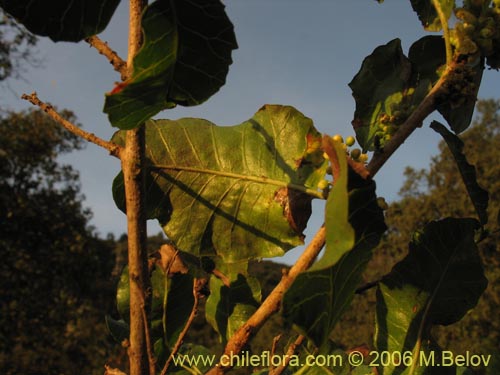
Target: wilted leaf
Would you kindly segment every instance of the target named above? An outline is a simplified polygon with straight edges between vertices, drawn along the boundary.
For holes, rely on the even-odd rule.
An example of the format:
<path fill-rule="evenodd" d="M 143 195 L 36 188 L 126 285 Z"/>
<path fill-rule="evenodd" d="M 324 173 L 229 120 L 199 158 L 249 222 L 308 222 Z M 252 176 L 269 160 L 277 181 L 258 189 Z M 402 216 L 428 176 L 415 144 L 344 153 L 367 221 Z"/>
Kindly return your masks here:
<path fill-rule="evenodd" d="M 284 296 L 282 313 L 287 322 L 294 325 L 318 346 L 323 346 L 341 316 L 350 303 L 356 290 L 360 283 L 366 266 L 371 257 L 373 248 L 378 244 L 383 233 L 386 229 L 383 214 L 376 201 L 375 183 L 363 179 L 350 169 L 347 186 L 338 188 L 348 192 L 349 199 L 348 204 L 336 199 L 335 195 L 330 194 L 331 200 L 327 208 L 327 236 L 328 242 L 326 252 L 323 258 L 319 263 L 320 269 L 315 266 L 309 271 L 300 274 Z M 328 216 L 337 211 L 339 215 L 344 216 L 341 212 L 347 209 L 349 213 L 348 219 L 350 228 L 344 224 L 338 226 L 330 226 L 331 220 Z M 355 236 L 352 248 L 338 259 L 335 252 L 345 252 L 344 244 L 350 242 L 353 228 Z M 344 198 L 347 194 L 340 191 L 339 196 Z M 336 248 L 340 244 L 342 248 Z"/>
<path fill-rule="evenodd" d="M 436 121 L 433 121 L 430 126 L 434 130 L 442 136 L 446 142 L 455 160 L 469 195 L 476 210 L 479 219 L 482 225 L 486 224 L 488 220 L 487 210 L 489 198 L 488 192 L 479 186 L 477 180 L 475 167 L 473 165 L 469 164 L 463 152 L 464 145 L 461 139 L 454 134 L 448 131 L 445 126 Z"/>
<path fill-rule="evenodd" d="M 443 28 L 437 12 L 432 0 L 411 0 L 411 2 L 413 9 L 417 14 L 422 24 L 427 31 L 439 31 Z M 442 12 L 448 21 L 451 15 L 455 5 L 455 0 L 437 0 Z"/>
<path fill-rule="evenodd" d="M 311 201 L 313 197 L 322 197 L 322 193 L 317 190 L 317 184 L 325 177 L 327 164 L 322 155 L 320 134 L 314 129 L 312 121 L 293 108 L 280 106 L 265 106 L 251 119 L 240 125 L 228 127 L 219 127 L 205 120 L 197 119 L 165 120 L 151 121 L 146 124 L 146 150 L 150 172 L 147 184 L 148 197 L 147 212 L 149 218 L 158 218 L 168 238 L 172 240 L 177 248 L 197 256 L 221 257 L 224 261 L 230 263 L 253 258 L 281 256 L 287 250 L 303 243 L 303 232 L 311 212 Z M 124 211 L 123 179 L 118 175 L 113 188 L 115 203 Z M 123 143 L 124 132 L 118 132 L 112 140 L 118 143 Z"/>
<path fill-rule="evenodd" d="M 476 220 L 447 218 L 441 221 L 430 222 L 422 232 L 417 232 L 411 242 L 408 256 L 396 265 L 391 272 L 382 281 L 377 292 L 377 316 L 376 345 L 378 351 L 401 352 L 412 351 L 416 362 L 420 351 L 427 356 L 434 350 L 438 362 L 440 354 L 439 348 L 432 342 L 431 329 L 434 324 L 449 325 L 461 319 L 467 311 L 474 307 L 487 285 L 474 237 L 479 224 Z M 423 366 L 414 373 L 444 374 L 443 369 Z M 394 364 L 379 369 L 383 375 L 395 373 Z M 403 369 L 399 366 L 398 373 L 403 373 Z M 446 369 L 454 374 L 454 368 Z"/>
<path fill-rule="evenodd" d="M 131 129 L 141 124 L 162 110 L 178 104 L 188 106 L 197 105 L 205 101 L 224 85 L 229 66 L 232 62 L 231 53 L 237 46 L 232 24 L 225 13 L 224 6 L 219 0 L 192 1 L 184 0 L 158 0 L 148 6 L 143 16 L 144 44 L 134 60 L 134 72 L 131 78 L 123 84 L 122 88 L 107 95 L 104 110 L 108 115 L 112 125 L 122 129 Z"/>
<path fill-rule="evenodd" d="M 63 0 L 0 0 L 0 7 L 13 16 L 16 20 L 24 25 L 28 30 L 37 35 L 50 37 L 54 41 L 64 41 L 77 42 L 82 40 L 87 37 L 97 34 L 104 30 L 120 1 L 121 0 L 75 0 L 71 1 Z"/>

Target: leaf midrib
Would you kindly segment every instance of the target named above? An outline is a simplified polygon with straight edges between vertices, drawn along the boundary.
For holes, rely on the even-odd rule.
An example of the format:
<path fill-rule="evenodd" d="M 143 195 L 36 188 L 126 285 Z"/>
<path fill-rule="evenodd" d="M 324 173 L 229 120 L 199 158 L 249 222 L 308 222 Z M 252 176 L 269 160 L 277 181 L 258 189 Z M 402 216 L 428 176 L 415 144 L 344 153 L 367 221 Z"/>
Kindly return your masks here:
<path fill-rule="evenodd" d="M 168 165 L 156 164 L 147 166 L 148 169 L 155 170 L 172 170 L 206 174 L 248 181 L 254 182 L 266 185 L 271 185 L 288 188 L 298 191 L 319 199 L 325 199 L 323 192 L 301 185 L 282 181 L 269 178 L 265 176 L 260 176 L 246 175 L 237 173 L 215 170 L 211 169 L 173 165 Z"/>

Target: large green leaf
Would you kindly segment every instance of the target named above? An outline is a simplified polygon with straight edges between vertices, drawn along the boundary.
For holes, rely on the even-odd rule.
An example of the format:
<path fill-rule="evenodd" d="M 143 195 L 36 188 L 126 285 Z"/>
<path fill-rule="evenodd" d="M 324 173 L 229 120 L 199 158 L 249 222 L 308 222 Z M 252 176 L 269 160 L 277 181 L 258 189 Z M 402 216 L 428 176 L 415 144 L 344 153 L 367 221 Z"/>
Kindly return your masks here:
<path fill-rule="evenodd" d="M 50 37 L 54 41 L 66 41 L 77 42 L 87 37 L 100 33 L 106 27 L 120 0 L 75 0 L 71 1 L 65 0 L 0 0 L 0 7 L 10 14 L 19 22 L 23 24 L 28 30 L 37 35 Z"/>
<path fill-rule="evenodd" d="M 414 43 L 410 48 L 408 59 L 402 52 L 400 40 L 396 39 L 383 46 L 379 46 L 364 60 L 360 70 L 349 84 L 356 102 L 356 108 L 352 124 L 356 132 L 357 139 L 364 150 L 377 150 L 383 148 L 385 137 L 389 137 L 397 131 L 398 127 L 409 117 L 412 112 L 425 97 L 439 77 L 446 60 L 444 44 L 441 37 L 433 36 L 426 36 Z"/>
<path fill-rule="evenodd" d="M 158 218 L 165 232 L 178 248 L 197 256 L 219 256 L 226 262 L 235 262 L 252 258 L 282 256 L 286 250 L 303 243 L 303 231 L 311 212 L 311 201 L 313 197 L 322 197 L 322 193 L 317 190 L 318 183 L 324 179 L 327 167 L 320 148 L 321 136 L 314 128 L 311 120 L 293 108 L 282 106 L 265 106 L 249 120 L 237 126 L 219 127 L 205 120 L 191 119 L 149 121 L 146 125 L 146 150 L 150 171 L 147 184 L 148 194 L 148 218 Z M 120 209 L 125 210 L 123 179 L 120 174 L 115 181 L 113 189 L 115 201 Z M 115 133 L 113 141 L 123 144 L 125 131 Z"/>
<path fill-rule="evenodd" d="M 210 282 L 210 295 L 206 302 L 205 311 L 207 320 L 220 335 L 221 341 L 226 342 L 249 318 L 259 306 L 261 299 L 261 293 L 259 281 L 255 278 L 248 275 L 246 261 L 239 264 L 232 264 L 225 267 L 221 265 L 219 270 L 226 275 L 229 285 L 227 285 L 220 279 L 215 277 L 211 277 Z"/>
<path fill-rule="evenodd" d="M 443 39 L 441 36 L 433 35 L 422 37 L 422 38 L 413 43 L 408 52 L 408 57 L 412 65 L 412 82 L 417 87 L 421 85 L 427 85 L 429 90 L 432 85 L 440 78 L 440 72 L 444 69 L 446 62 L 445 44 Z M 421 101 L 423 98 L 419 98 Z"/>
<path fill-rule="evenodd" d="M 446 142 L 455 160 L 469 195 L 476 210 L 479 219 L 482 225 L 486 224 L 488 220 L 487 208 L 488 206 L 489 196 L 487 191 L 480 187 L 477 181 L 475 166 L 469 164 L 463 152 L 464 142 L 454 134 L 448 131 L 445 126 L 436 121 L 433 121 L 430 126 L 434 130 L 440 134 Z"/>
<path fill-rule="evenodd" d="M 321 268 L 315 267 L 311 270 L 300 274 L 284 296 L 282 313 L 288 323 L 293 324 L 318 346 L 322 346 L 327 340 L 335 325 L 352 300 L 354 294 L 361 281 L 363 272 L 372 254 L 372 250 L 379 242 L 382 235 L 386 228 L 382 211 L 376 202 L 375 183 L 363 179 L 353 171 L 349 169 L 348 184 L 341 189 L 348 191 L 348 204 L 336 199 L 335 195 L 331 194 L 332 199 L 327 208 L 327 236 L 328 242 L 326 252 L 319 264 Z M 339 226 L 329 226 L 333 218 L 329 219 L 330 213 L 339 212 L 343 217 L 344 206 L 348 206 L 348 219 L 351 229 L 344 224 Z M 352 228 L 355 236 L 353 247 L 338 259 L 335 252 L 345 252 L 344 245 L 350 241 Z M 344 198 L 347 194 L 339 192 L 339 197 Z"/>
<path fill-rule="evenodd" d="M 431 31 L 439 31 L 442 29 L 442 25 L 436 9 L 433 4 L 433 0 L 411 0 L 411 2 L 413 9 L 417 14 L 422 24 L 426 30 Z M 436 0 L 437 3 L 446 19 L 449 19 L 455 6 L 455 0 Z"/>
<path fill-rule="evenodd" d="M 476 220 L 447 218 L 443 220 L 429 223 L 422 232 L 417 232 L 410 244 L 408 256 L 396 265 L 391 272 L 382 281 L 377 292 L 377 325 L 375 342 L 378 351 L 401 352 L 409 351 L 413 353 L 413 362 L 417 368 L 414 374 L 441 374 L 454 373 L 454 368 L 444 368 L 428 366 L 419 359 L 428 357 L 435 353 L 437 363 L 441 363 L 441 351 L 432 341 L 431 329 L 434 324 L 449 325 L 461 319 L 477 302 L 487 285 L 474 237 L 479 224 Z M 410 370 L 400 367 L 396 368 L 392 365 L 379 369 L 382 374 L 406 374 Z"/>
<path fill-rule="evenodd" d="M 375 137 L 381 117 L 385 114 L 391 115 L 393 105 L 401 101 L 402 94 L 407 85 L 411 72 L 411 64 L 402 51 L 400 39 L 395 39 L 387 44 L 376 48 L 371 55 L 364 59 L 360 70 L 349 84 L 356 102 L 356 107 L 353 124 L 359 144 L 366 150 L 374 150 Z"/>
<path fill-rule="evenodd" d="M 224 85 L 229 66 L 232 62 L 231 53 L 237 46 L 232 24 L 225 13 L 224 6 L 219 0 L 190 1 L 186 0 L 157 0 L 148 7 L 143 16 L 144 43 L 134 60 L 134 72 L 132 77 L 106 96 L 104 112 L 108 114 L 112 125 L 122 129 L 131 129 L 141 124 L 162 110 L 177 105 L 192 106 L 202 103 L 215 93 Z"/>

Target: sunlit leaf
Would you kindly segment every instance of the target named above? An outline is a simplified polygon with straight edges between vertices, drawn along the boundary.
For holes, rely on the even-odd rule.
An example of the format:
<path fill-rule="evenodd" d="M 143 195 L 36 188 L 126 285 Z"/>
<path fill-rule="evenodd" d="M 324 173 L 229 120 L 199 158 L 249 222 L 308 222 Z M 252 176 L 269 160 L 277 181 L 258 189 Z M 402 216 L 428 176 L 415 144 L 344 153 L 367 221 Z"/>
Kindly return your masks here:
<path fill-rule="evenodd" d="M 436 361 L 440 361 L 441 351 L 432 340 L 431 331 L 433 324 L 449 325 L 461 319 L 477 302 L 487 285 L 474 237 L 479 224 L 476 220 L 447 218 L 443 220 L 429 223 L 422 232 L 417 232 L 410 244 L 408 256 L 396 265 L 391 272 L 382 281 L 377 292 L 377 313 L 376 346 L 378 351 L 401 352 L 412 351 L 416 362 L 421 355 L 429 356 L 433 351 L 436 357 Z M 443 368 L 428 366 L 417 367 L 418 371 L 414 374 L 443 374 Z M 396 374 L 394 363 L 379 369 L 382 374 Z M 404 368 L 398 367 L 397 373 L 403 373 Z"/>
<path fill-rule="evenodd" d="M 287 250 L 303 243 L 303 232 L 311 212 L 311 201 L 313 197 L 322 197 L 322 193 L 317 190 L 318 183 L 323 180 L 326 173 L 327 164 L 322 155 L 320 134 L 314 129 L 312 121 L 292 107 L 276 106 L 265 106 L 249 120 L 237 126 L 219 127 L 205 120 L 197 119 L 166 120 L 150 121 L 146 124 L 146 137 L 148 165 L 148 218 L 158 218 L 167 235 L 179 249 L 197 256 L 221 257 L 224 262 L 230 263 L 252 258 L 281 256 Z M 123 178 L 119 175 L 114 183 L 113 194 L 118 207 L 124 210 Z M 114 136 L 113 141 L 123 144 L 124 132 L 120 131 Z"/>
<path fill-rule="evenodd" d="M 121 0 L 74 0 L 70 1 L 64 0 L 0 0 L 0 7 L 13 16 L 16 20 L 24 25 L 28 30 L 37 35 L 50 37 L 54 41 L 65 41 L 78 42 L 85 38 L 99 33 L 104 30 L 120 1 Z"/>
<path fill-rule="evenodd" d="M 158 0 L 148 6 L 143 16 L 144 43 L 134 60 L 134 72 L 131 78 L 122 84 L 106 96 L 104 112 L 108 114 L 112 125 L 122 129 L 131 129 L 141 124 L 162 110 L 173 107 L 177 104 L 188 106 L 197 105 L 205 101 L 224 85 L 229 66 L 232 62 L 231 53 L 237 46 L 232 24 L 225 13 L 224 6 L 219 0 L 192 1 L 184 0 Z"/>
<path fill-rule="evenodd" d="M 469 164 L 463 152 L 464 145 L 461 139 L 454 134 L 448 131 L 445 126 L 436 121 L 433 121 L 430 126 L 434 130 L 440 134 L 446 142 L 455 160 L 469 195 L 475 208 L 482 226 L 486 224 L 488 220 L 487 208 L 488 206 L 489 196 L 487 191 L 480 187 L 477 181 L 476 171 L 473 165 Z"/>

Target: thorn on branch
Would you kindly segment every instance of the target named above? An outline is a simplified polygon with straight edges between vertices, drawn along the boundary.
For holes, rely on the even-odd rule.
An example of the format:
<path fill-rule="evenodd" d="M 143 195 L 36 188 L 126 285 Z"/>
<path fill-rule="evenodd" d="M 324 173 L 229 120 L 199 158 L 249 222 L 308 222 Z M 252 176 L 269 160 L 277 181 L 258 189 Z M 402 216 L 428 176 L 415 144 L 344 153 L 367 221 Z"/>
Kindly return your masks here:
<path fill-rule="evenodd" d="M 25 94 L 21 95 L 21 99 L 26 100 L 36 106 L 37 106 L 67 130 L 73 134 L 107 150 L 113 156 L 120 158 L 121 147 L 113 142 L 106 141 L 96 136 L 95 134 L 87 132 L 62 117 L 58 112 L 54 110 L 53 106 L 40 100 L 35 91 L 29 95 Z"/>

